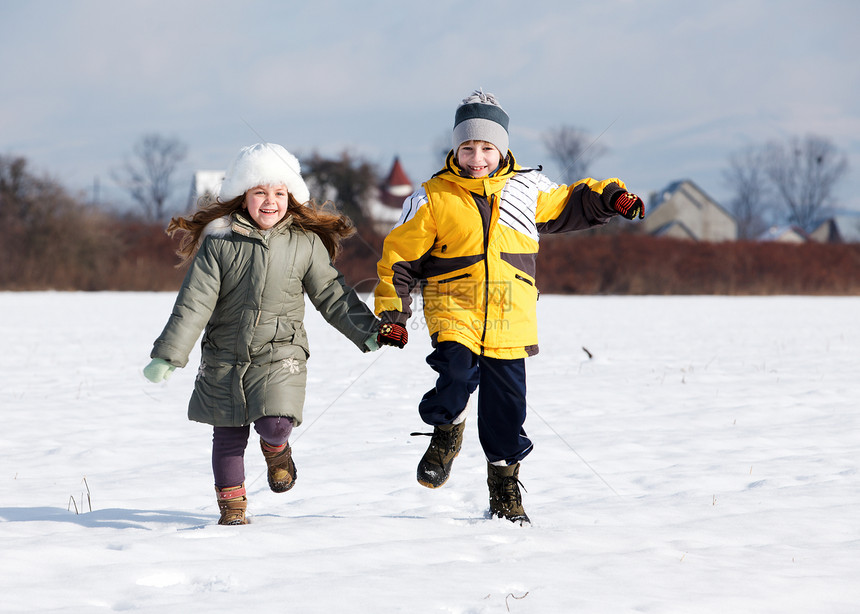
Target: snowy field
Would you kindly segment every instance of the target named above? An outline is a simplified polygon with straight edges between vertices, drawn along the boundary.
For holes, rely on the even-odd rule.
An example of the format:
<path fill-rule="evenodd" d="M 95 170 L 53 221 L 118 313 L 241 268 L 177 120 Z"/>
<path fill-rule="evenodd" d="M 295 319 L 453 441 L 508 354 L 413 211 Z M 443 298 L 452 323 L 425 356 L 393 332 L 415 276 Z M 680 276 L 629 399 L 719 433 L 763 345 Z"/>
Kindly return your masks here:
<path fill-rule="evenodd" d="M 409 346 L 362 355 L 311 311 L 307 320 L 312 349 L 306 420 L 292 435 L 298 485 L 284 495 L 269 492 L 255 434 L 246 461 L 252 525 L 219 527 L 210 466 L 210 427 L 187 421 L 185 414 L 199 355 L 163 385 L 149 384 L 140 372 L 173 304 L 173 293 L 0 293 L 0 399 L 3 427 L 0 431 L 0 612 L 200 612 L 615 613 L 855 613 L 860 604 L 860 298 L 542 297 L 539 303 L 542 354 L 528 361 L 530 414 L 526 427 L 536 448 L 523 464 L 524 505 L 534 524 L 525 527 L 487 518 L 486 470 L 472 416 L 451 479 L 441 490 L 424 489 L 415 482 L 415 469 L 429 439 L 409 434 L 422 429 L 415 403 L 434 381 L 424 359 L 430 345 L 424 331 L 413 327 Z"/>

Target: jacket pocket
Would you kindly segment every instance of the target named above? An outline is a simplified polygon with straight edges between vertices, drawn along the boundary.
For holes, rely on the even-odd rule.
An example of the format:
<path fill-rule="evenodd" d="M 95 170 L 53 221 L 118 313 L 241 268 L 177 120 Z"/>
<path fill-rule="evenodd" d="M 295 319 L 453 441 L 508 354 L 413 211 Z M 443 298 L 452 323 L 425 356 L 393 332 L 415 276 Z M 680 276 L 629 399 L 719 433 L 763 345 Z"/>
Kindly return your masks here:
<path fill-rule="evenodd" d="M 533 281 L 518 274 L 515 274 L 515 278 L 531 286 L 535 285 Z"/>
<path fill-rule="evenodd" d="M 276 343 L 287 343 L 292 342 L 296 332 L 296 327 L 292 320 L 285 317 L 277 317 L 276 329 L 273 340 Z"/>
<path fill-rule="evenodd" d="M 472 276 L 470 273 L 467 273 L 456 276 L 436 281 L 436 283 L 441 284 L 449 283 L 471 277 Z"/>
<path fill-rule="evenodd" d="M 283 316 L 278 318 L 277 323 L 276 333 L 272 343 L 273 347 L 278 348 L 288 345 L 299 346 L 304 352 L 306 357 L 309 356 L 309 352 L 307 335 L 302 322 L 288 317 Z"/>
<path fill-rule="evenodd" d="M 533 288 L 535 295 L 535 300 L 539 300 L 540 292 L 536 286 L 535 282 L 519 274 L 515 274 L 515 278 Z"/>
<path fill-rule="evenodd" d="M 424 287 L 423 292 L 425 316 L 428 312 L 437 313 L 446 313 L 454 310 L 473 309 L 478 303 L 479 294 L 482 292 L 481 287 L 473 278 L 473 273 L 463 273 L 452 277 L 430 282 Z"/>

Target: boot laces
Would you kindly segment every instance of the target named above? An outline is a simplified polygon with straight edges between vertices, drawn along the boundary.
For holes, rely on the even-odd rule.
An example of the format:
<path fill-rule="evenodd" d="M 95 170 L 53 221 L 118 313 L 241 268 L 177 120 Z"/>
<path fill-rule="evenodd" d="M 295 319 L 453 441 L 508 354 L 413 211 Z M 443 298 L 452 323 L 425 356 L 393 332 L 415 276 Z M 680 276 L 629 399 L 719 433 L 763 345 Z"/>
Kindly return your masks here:
<path fill-rule="evenodd" d="M 503 495 L 503 499 L 507 502 L 511 502 L 517 505 L 521 504 L 522 500 L 522 495 L 518 487 L 522 487 L 523 490 L 527 492 L 522 482 L 517 478 L 512 476 L 508 476 L 503 478 L 500 490 Z"/>
<path fill-rule="evenodd" d="M 522 501 L 522 494 L 518 487 L 522 487 L 523 491 L 527 492 L 523 484 L 517 477 L 511 476 L 502 476 L 493 481 L 493 496 L 503 505 L 508 508 L 519 506 Z"/>
<path fill-rule="evenodd" d="M 457 434 L 455 429 L 445 430 L 437 428 L 432 432 L 414 432 L 409 435 L 414 436 L 431 436 L 431 441 L 429 447 L 439 455 L 440 461 L 447 454 L 456 452 Z"/>

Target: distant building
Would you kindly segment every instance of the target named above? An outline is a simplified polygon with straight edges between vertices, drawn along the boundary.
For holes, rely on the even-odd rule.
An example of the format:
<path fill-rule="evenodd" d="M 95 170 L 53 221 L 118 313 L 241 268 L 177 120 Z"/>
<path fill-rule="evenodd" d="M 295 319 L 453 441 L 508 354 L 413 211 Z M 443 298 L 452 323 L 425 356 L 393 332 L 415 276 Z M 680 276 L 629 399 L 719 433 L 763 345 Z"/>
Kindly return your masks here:
<path fill-rule="evenodd" d="M 737 222 L 733 215 L 710 197 L 690 180 L 681 180 L 673 183 L 651 197 L 642 227 L 645 232 L 652 235 L 712 242 L 736 240 L 738 235 Z"/>
<path fill-rule="evenodd" d="M 810 238 L 815 241 L 827 243 L 853 243 L 860 242 L 860 214 L 852 215 L 845 214 L 832 217 L 824 221 L 810 233 Z"/>
<path fill-rule="evenodd" d="M 225 171 L 220 171 L 204 170 L 195 172 L 192 181 L 187 206 L 189 212 L 197 209 L 199 200 L 202 197 L 210 198 L 215 195 L 225 175 Z"/>
<path fill-rule="evenodd" d="M 372 221 L 374 229 L 377 233 L 384 235 L 388 233 L 400 217 L 404 200 L 414 192 L 415 188 L 402 167 L 399 158 L 396 156 L 387 177 L 378 188 L 377 194 L 367 202 L 365 214 Z"/>
<path fill-rule="evenodd" d="M 797 244 L 807 242 L 807 236 L 801 228 L 794 226 L 773 226 L 758 237 L 757 240 L 765 242 L 771 242 L 792 243 Z"/>
<path fill-rule="evenodd" d="M 680 239 L 691 240 L 695 241 L 699 239 L 694 232 L 682 222 L 677 220 L 675 220 L 656 228 L 658 229 L 649 234 L 653 236 Z"/>

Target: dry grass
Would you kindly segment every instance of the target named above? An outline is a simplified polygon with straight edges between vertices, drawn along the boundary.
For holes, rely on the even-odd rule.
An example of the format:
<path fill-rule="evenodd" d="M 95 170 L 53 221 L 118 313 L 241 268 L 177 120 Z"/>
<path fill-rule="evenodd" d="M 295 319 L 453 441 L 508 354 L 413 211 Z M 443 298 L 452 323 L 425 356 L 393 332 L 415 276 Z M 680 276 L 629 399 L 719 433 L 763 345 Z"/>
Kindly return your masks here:
<path fill-rule="evenodd" d="M 799 245 L 745 242 L 701 243 L 628 234 L 577 234 L 543 237 L 538 258 L 538 286 L 542 292 L 562 294 L 741 295 L 860 295 L 860 244 L 837 245 L 810 243 Z M 87 212 L 73 220 L 64 220 L 63 231 L 42 235 L 35 241 L 32 235 L 9 236 L 0 249 L 0 289 L 4 290 L 167 291 L 179 289 L 185 269 L 176 269 L 175 242 L 166 237 L 161 226 L 129 220 L 118 220 L 101 213 Z M 383 237 L 366 230 L 347 240 L 337 264 L 347 281 L 361 292 L 372 292 Z"/>

